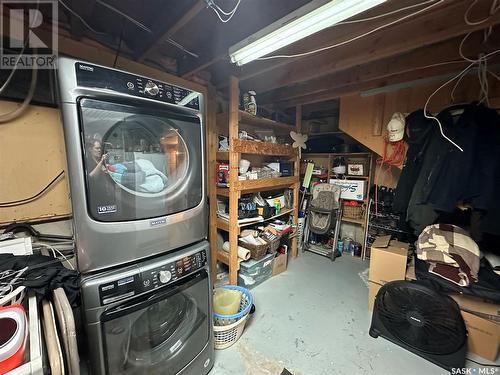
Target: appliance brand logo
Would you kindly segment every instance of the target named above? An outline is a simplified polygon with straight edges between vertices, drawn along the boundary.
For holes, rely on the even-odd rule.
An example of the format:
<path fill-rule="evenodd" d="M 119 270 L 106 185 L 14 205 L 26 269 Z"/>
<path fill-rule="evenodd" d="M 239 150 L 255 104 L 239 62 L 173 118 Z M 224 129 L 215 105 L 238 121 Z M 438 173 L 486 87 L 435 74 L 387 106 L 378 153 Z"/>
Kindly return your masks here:
<path fill-rule="evenodd" d="M 115 285 L 113 284 L 107 284 L 109 285 L 102 286 L 101 290 L 104 291 L 105 291 L 109 290 L 114 289 Z"/>
<path fill-rule="evenodd" d="M 150 221 L 150 225 L 153 226 L 161 225 L 162 224 L 166 224 L 166 218 L 162 218 L 164 219 L 158 219 Z"/>
<path fill-rule="evenodd" d="M 80 70 L 84 70 L 92 72 L 94 71 L 94 68 L 90 66 L 79 64 L 79 68 Z"/>
<path fill-rule="evenodd" d="M 0 38 L 0 69 L 54 69 L 58 48 L 58 3 L 51 0 L 0 0 L 0 31 L 5 38 Z"/>
<path fill-rule="evenodd" d="M 113 213 L 117 212 L 117 206 L 115 205 L 106 205 L 102 206 L 98 206 L 97 209 L 97 213 L 100 214 L 106 214 Z"/>

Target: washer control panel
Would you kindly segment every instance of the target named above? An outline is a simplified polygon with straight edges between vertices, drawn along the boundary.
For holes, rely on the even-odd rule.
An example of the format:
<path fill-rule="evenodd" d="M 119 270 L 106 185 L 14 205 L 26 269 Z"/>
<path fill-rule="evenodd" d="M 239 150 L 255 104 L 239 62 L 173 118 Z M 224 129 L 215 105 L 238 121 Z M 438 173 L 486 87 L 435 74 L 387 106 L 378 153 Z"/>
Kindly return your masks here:
<path fill-rule="evenodd" d="M 177 281 L 185 276 L 192 274 L 206 266 L 208 262 L 206 249 L 186 256 L 162 263 L 156 262 L 136 268 L 135 272 L 131 272 L 127 275 L 99 285 L 99 294 L 101 305 L 105 305 L 151 291 Z"/>
<path fill-rule="evenodd" d="M 206 250 L 201 251 L 196 253 L 176 260 L 158 267 L 141 269 L 141 284 L 142 292 L 157 288 L 174 282 L 185 276 L 189 275 L 206 266 L 207 262 Z"/>
<path fill-rule="evenodd" d="M 195 92 L 177 86 L 135 75 L 86 63 L 77 62 L 75 66 L 77 82 L 78 86 L 106 89 L 134 96 L 152 99 L 162 102 L 183 106 L 198 110 L 200 109 L 199 95 Z"/>

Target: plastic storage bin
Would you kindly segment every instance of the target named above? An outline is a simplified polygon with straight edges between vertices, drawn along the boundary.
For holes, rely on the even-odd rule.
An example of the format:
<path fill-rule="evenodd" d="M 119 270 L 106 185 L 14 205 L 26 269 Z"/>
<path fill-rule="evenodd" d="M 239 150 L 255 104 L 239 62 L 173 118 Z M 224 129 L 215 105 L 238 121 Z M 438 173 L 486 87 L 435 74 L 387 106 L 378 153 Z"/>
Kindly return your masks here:
<path fill-rule="evenodd" d="M 259 260 L 252 259 L 245 262 L 241 262 L 239 271 L 238 276 L 238 285 L 250 289 L 260 284 L 272 276 L 272 267 L 274 256 L 274 254 L 269 254 Z"/>

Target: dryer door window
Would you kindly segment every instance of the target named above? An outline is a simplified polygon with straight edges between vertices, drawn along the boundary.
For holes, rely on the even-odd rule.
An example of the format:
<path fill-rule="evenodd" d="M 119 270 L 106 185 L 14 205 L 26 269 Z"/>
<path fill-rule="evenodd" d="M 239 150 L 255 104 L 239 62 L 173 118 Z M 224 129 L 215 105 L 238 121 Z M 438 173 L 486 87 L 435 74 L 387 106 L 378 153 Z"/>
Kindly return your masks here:
<path fill-rule="evenodd" d="M 98 221 L 125 221 L 152 218 L 184 211 L 196 206 L 202 201 L 202 167 L 203 163 L 201 143 L 202 128 L 198 117 L 151 108 L 147 109 L 128 105 L 112 103 L 83 98 L 79 103 L 80 111 L 88 210 L 91 216 Z"/>
<path fill-rule="evenodd" d="M 174 287 L 166 287 L 164 291 L 123 304 L 105 312 L 102 318 L 102 325 L 106 364 L 106 373 L 111 374 L 176 374 L 199 354 L 208 343 L 210 334 L 209 292 L 208 275 L 206 271 L 202 272 Z"/>

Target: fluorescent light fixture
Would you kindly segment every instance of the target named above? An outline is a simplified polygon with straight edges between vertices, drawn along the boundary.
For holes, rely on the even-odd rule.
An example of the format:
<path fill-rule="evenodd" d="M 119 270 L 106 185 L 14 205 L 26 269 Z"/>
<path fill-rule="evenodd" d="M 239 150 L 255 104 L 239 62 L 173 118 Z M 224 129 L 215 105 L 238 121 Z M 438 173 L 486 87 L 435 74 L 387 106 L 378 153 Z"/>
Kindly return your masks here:
<path fill-rule="evenodd" d="M 229 48 L 229 54 L 232 62 L 240 66 L 280 49 L 286 46 L 345 20 L 385 2 L 387 0 L 316 0 L 307 4 L 242 41 Z"/>

